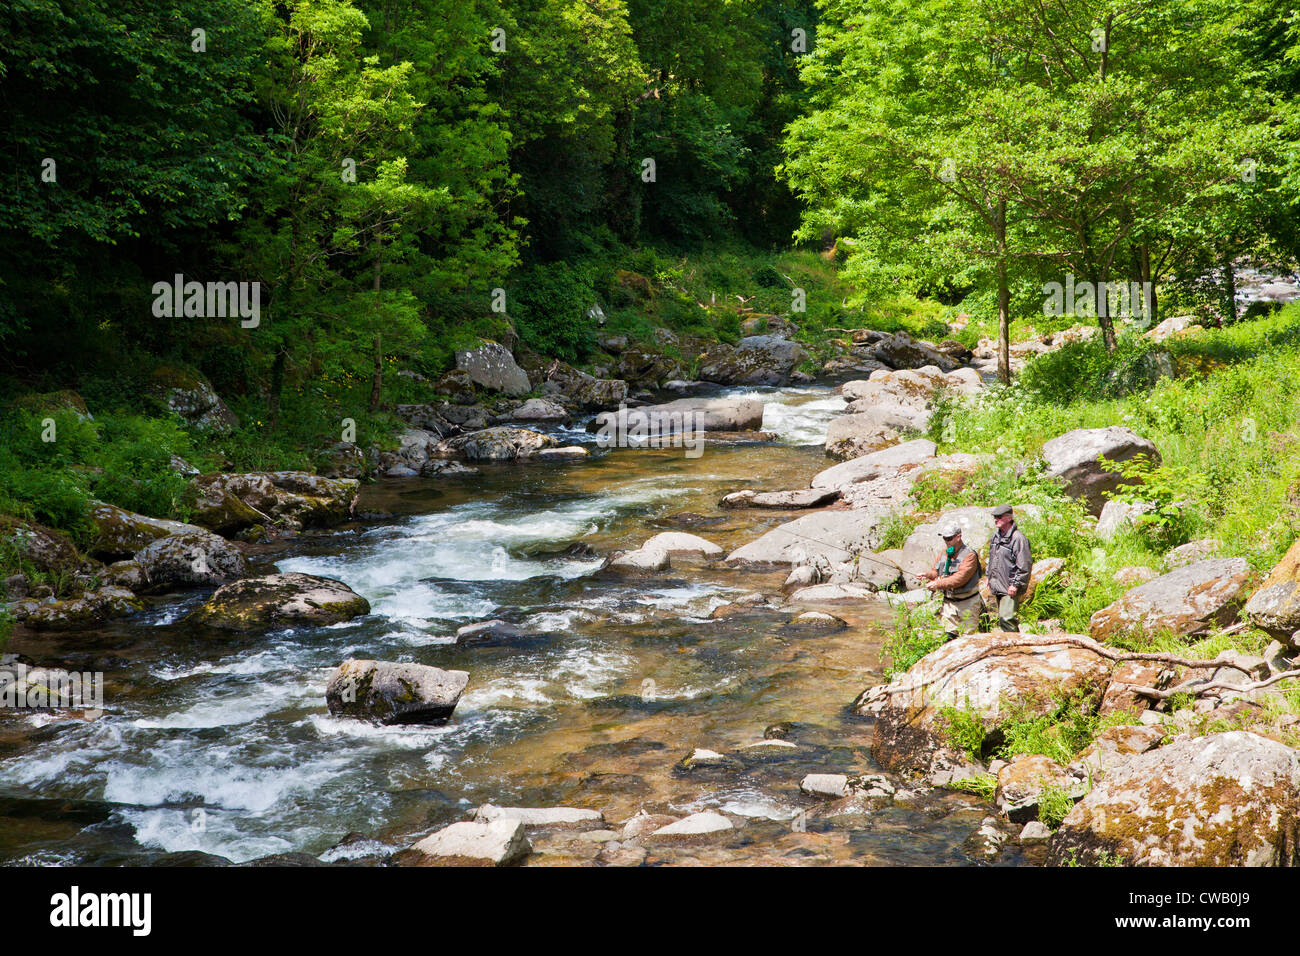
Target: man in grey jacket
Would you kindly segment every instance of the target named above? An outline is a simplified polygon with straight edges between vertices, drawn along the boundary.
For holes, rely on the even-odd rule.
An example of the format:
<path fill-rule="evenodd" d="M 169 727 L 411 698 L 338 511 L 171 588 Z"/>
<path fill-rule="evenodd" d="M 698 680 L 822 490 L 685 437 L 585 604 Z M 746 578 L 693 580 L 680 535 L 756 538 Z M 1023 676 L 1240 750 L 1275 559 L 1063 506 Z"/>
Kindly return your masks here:
<path fill-rule="evenodd" d="M 992 510 L 996 531 L 990 540 L 987 567 L 987 582 L 997 606 L 998 629 L 1004 631 L 1019 631 L 1018 609 L 1027 591 L 1032 565 L 1032 557 L 1029 541 L 1016 525 L 1012 508 L 1008 505 L 1001 505 Z"/>

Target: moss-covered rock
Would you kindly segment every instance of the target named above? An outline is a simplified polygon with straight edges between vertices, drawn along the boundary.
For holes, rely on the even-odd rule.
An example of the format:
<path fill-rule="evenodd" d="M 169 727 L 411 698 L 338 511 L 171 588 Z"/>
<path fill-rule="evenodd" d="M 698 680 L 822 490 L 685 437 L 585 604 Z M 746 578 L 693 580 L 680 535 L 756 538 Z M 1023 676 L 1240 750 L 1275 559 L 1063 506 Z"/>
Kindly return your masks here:
<path fill-rule="evenodd" d="M 1137 866 L 1300 866 L 1300 752 L 1250 732 L 1235 731 L 1202 737 L 1184 738 L 1148 753 L 1135 755 L 1116 767 L 1068 814 L 1051 842 L 1049 856 L 1052 862 L 1096 863 L 1103 857 Z"/>
<path fill-rule="evenodd" d="M 37 630 L 77 630 L 101 625 L 111 619 L 127 615 L 143 608 L 143 603 L 131 592 L 120 587 L 106 586 L 70 599 L 54 601 L 22 601 L 10 606 L 10 612 L 13 617 L 28 627 Z"/>
<path fill-rule="evenodd" d="M 93 556 L 110 561 L 129 558 L 155 541 L 170 535 L 188 532 L 204 533 L 202 529 L 194 525 L 172 520 L 154 518 L 128 511 L 117 506 L 99 501 L 93 501 L 89 516 L 98 533 L 88 549 Z"/>
<path fill-rule="evenodd" d="M 76 570 L 81 565 L 81 557 L 70 539 L 61 533 L 37 523 L 9 517 L 0 517 L 0 542 L 17 557 L 20 564 L 42 572 L 62 572 Z"/>
<path fill-rule="evenodd" d="M 205 378 L 195 370 L 169 365 L 159 365 L 150 374 L 149 389 L 175 413 L 200 430 L 220 434 L 227 433 L 238 425 L 238 419 L 228 408 Z"/>
<path fill-rule="evenodd" d="M 241 474 L 218 473 L 198 476 L 192 483 L 196 493 L 194 519 L 196 524 L 222 534 L 228 534 L 259 524 L 279 524 L 295 528 L 307 526 L 331 526 L 349 519 L 359 491 L 359 480 L 346 478 L 329 478 L 302 472 L 262 472 Z"/>
<path fill-rule="evenodd" d="M 1275 566 L 1244 607 L 1244 615 L 1252 624 L 1265 630 L 1274 636 L 1284 638 L 1300 628 L 1300 539 L 1296 540 L 1280 562 Z"/>
<path fill-rule="evenodd" d="M 442 669 L 421 664 L 351 659 L 344 662 L 331 676 L 326 693 L 327 705 L 332 715 L 372 719 L 387 724 L 427 723 L 441 721 L 450 717 L 469 680 L 468 672 Z"/>
<path fill-rule="evenodd" d="M 187 619 L 192 623 L 219 629 L 247 632 L 292 626 L 321 626 L 345 621 L 370 612 L 369 602 L 342 582 L 328 578 L 297 573 L 290 573 L 240 580 L 220 588 Z"/>

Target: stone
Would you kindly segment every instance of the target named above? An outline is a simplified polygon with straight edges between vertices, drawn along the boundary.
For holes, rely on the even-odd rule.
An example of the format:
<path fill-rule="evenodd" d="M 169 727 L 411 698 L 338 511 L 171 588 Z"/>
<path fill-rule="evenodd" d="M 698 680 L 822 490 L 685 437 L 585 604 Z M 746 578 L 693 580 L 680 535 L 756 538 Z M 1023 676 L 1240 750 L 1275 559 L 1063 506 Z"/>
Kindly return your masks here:
<path fill-rule="evenodd" d="M 689 815 L 683 819 L 653 831 L 646 838 L 651 841 L 688 839 L 692 837 L 705 836 L 722 833 L 734 829 L 734 825 L 724 816 L 712 810 Z"/>
<path fill-rule="evenodd" d="M 131 557 L 157 539 L 183 532 L 204 533 L 204 529 L 192 524 L 144 516 L 101 501 L 92 501 L 89 517 L 96 530 L 96 535 L 88 550 L 93 556 L 106 560 L 117 560 Z"/>
<path fill-rule="evenodd" d="M 526 835 L 524 823 L 516 819 L 499 819 L 488 823 L 469 821 L 454 823 L 421 840 L 411 848 L 415 857 L 413 866 L 508 866 L 525 858 L 531 851 L 531 845 Z"/>
<path fill-rule="evenodd" d="M 433 386 L 435 393 L 446 397 L 453 403 L 461 405 L 471 405 L 477 400 L 474 381 L 468 372 L 463 369 L 458 368 L 447 371 Z"/>
<path fill-rule="evenodd" d="M 770 530 L 757 539 L 736 549 L 725 559 L 728 565 L 743 567 L 767 567 L 802 564 L 821 559 L 830 564 L 850 561 L 859 553 L 872 551 L 880 542 L 889 513 L 883 510 L 863 509 L 851 511 L 821 511 L 802 516 Z"/>
<path fill-rule="evenodd" d="M 1274 567 L 1245 605 L 1243 615 L 1253 626 L 1259 627 L 1278 639 L 1288 640 L 1295 631 L 1300 628 L 1300 539 L 1296 539 L 1279 563 Z M 1293 641 L 1291 646 L 1300 647 L 1300 643 Z"/>
<path fill-rule="evenodd" d="M 705 362 L 700 370 L 699 376 L 702 380 L 725 385 L 762 385 L 773 386 L 786 384 L 797 365 L 809 357 L 807 351 L 798 343 L 772 335 L 743 337 L 734 350 Z"/>
<path fill-rule="evenodd" d="M 747 490 L 729 493 L 718 504 L 724 508 L 746 508 L 788 510 L 818 508 L 834 503 L 840 496 L 839 488 L 809 488 L 785 491 L 767 492 L 758 492 Z"/>
<path fill-rule="evenodd" d="M 1148 698 L 1139 696 L 1124 685 L 1132 685 L 1160 689 L 1162 668 L 1158 664 L 1141 661 L 1127 661 L 1119 664 L 1113 672 L 1099 708 L 1099 715 L 1104 716 L 1123 711 L 1129 712 L 1136 717 L 1152 703 Z"/>
<path fill-rule="evenodd" d="M 864 553 L 859 555 L 856 561 L 832 566 L 826 579 L 828 584 L 864 584 L 872 590 L 877 591 L 892 589 L 902 583 L 902 570 L 893 556 L 882 553 Z"/>
<path fill-rule="evenodd" d="M 1126 566 L 1116 571 L 1112 578 L 1116 583 L 1128 587 L 1132 587 L 1146 582 L 1158 577 L 1160 572 L 1152 568 L 1143 566 Z"/>
<path fill-rule="evenodd" d="M 243 576 L 247 572 L 242 552 L 219 535 L 197 528 L 157 539 L 137 553 L 133 560 L 140 572 L 142 589 L 156 593 L 180 588 L 223 584 Z"/>
<path fill-rule="evenodd" d="M 829 583 L 802 587 L 792 591 L 788 603 L 806 605 L 859 605 L 876 602 L 877 598 L 876 591 L 870 586 L 860 583 Z M 835 627 L 839 628 L 844 622 L 840 621 Z"/>
<path fill-rule="evenodd" d="M 910 465 L 916 465 L 934 457 L 937 445 L 928 439 L 916 439 L 900 443 L 889 448 L 864 455 L 824 470 L 813 477 L 809 486 L 814 489 L 826 489 L 839 488 L 865 481 Z"/>
<path fill-rule="evenodd" d="M 518 421 L 560 422 L 567 421 L 570 414 L 558 403 L 539 398 L 533 398 L 528 400 L 507 415 L 508 419 Z"/>
<path fill-rule="evenodd" d="M 683 772 L 690 772 L 700 770 L 735 770 L 743 768 L 739 761 L 718 752 L 704 748 L 697 748 L 677 763 L 676 769 Z"/>
<path fill-rule="evenodd" d="M 1118 425 L 1102 428 L 1072 430 L 1045 443 L 1041 452 L 1044 465 L 1043 477 L 1059 479 L 1064 483 L 1067 494 L 1084 499 L 1091 513 L 1098 516 L 1107 500 L 1105 492 L 1114 492 L 1126 481 L 1119 473 L 1104 471 L 1098 460 L 1100 456 L 1113 463 L 1125 462 L 1139 455 L 1145 455 L 1157 466 L 1162 459 L 1153 443 L 1127 428 Z"/>
<path fill-rule="evenodd" d="M 665 532 L 653 536 L 642 544 L 641 551 L 664 551 L 670 558 L 689 557 L 709 560 L 722 557 L 725 551 L 719 546 L 699 536 L 682 532 Z"/>
<path fill-rule="evenodd" d="M 1154 510 L 1154 505 L 1147 502 L 1128 503 L 1117 499 L 1109 499 L 1102 507 L 1093 533 L 1102 540 L 1111 541 L 1124 529 L 1134 528 L 1138 518 Z"/>
<path fill-rule="evenodd" d="M 171 366 L 159 366 L 150 374 L 148 388 L 151 393 L 161 399 L 169 409 L 198 430 L 218 434 L 227 434 L 239 425 L 238 419 L 216 393 L 209 382 L 200 374 L 190 369 L 183 369 Z"/>
<path fill-rule="evenodd" d="M 1019 838 L 1021 845 L 1038 845 L 1047 843 L 1052 834 L 1051 829 L 1045 824 L 1037 820 L 1030 820 L 1022 829 Z"/>
<path fill-rule="evenodd" d="M 681 818 L 675 816 L 663 814 L 651 814 L 642 809 L 626 821 L 621 831 L 621 839 L 626 840 L 634 840 L 645 836 L 657 830 L 678 822 Z"/>
<path fill-rule="evenodd" d="M 502 819 L 517 820 L 527 828 L 546 828 L 569 829 L 591 826 L 603 826 L 605 822 L 604 814 L 600 811 L 588 809 L 567 807 L 533 808 L 503 807 L 485 803 L 476 810 L 474 821 L 480 823 L 491 823 Z"/>
<path fill-rule="evenodd" d="M 34 522 L 0 517 L 0 540 L 21 558 L 22 563 L 40 572 L 65 572 L 77 570 L 82 560 L 71 540 L 64 534 Z"/>
<path fill-rule="evenodd" d="M 321 475 L 331 478 L 360 478 L 367 472 L 367 464 L 364 452 L 353 443 L 340 441 L 330 446 L 319 456 L 318 469 Z"/>
<path fill-rule="evenodd" d="M 846 796 L 849 779 L 847 775 L 841 774 L 808 774 L 800 782 L 800 791 L 807 795 L 820 798 L 840 798 Z"/>
<path fill-rule="evenodd" d="M 1148 753 L 1135 756 L 1115 768 L 1068 814 L 1050 844 L 1049 861 L 1058 864 L 1070 859 L 1088 866 L 1104 853 L 1131 866 L 1300 866 L 1300 752 L 1250 732 L 1235 731 L 1200 737 L 1184 737 Z"/>
<path fill-rule="evenodd" d="M 713 431 L 736 432 L 758 431 L 762 427 L 764 403 L 754 399 L 721 399 L 685 398 L 662 404 L 602 413 L 595 416 L 587 427 L 590 432 L 605 431 L 630 435 L 639 434 L 643 437 L 677 435 L 688 432 Z"/>
<path fill-rule="evenodd" d="M 1220 551 L 1221 543 L 1216 539 L 1207 538 L 1191 541 L 1174 548 L 1164 555 L 1163 566 L 1166 571 L 1172 570 L 1214 556 Z"/>
<path fill-rule="evenodd" d="M 143 603 L 131 592 L 119 587 L 105 586 L 94 590 L 86 591 L 78 597 L 51 601 L 22 600 L 9 606 L 9 613 L 12 618 L 35 630 L 66 631 L 97 627 L 114 618 L 125 616 L 143 608 Z"/>
<path fill-rule="evenodd" d="M 881 340 L 874 345 L 873 350 L 875 357 L 894 369 L 914 369 L 926 366 L 935 366 L 943 372 L 949 372 L 957 368 L 959 363 L 945 353 L 940 351 L 928 343 L 915 340 L 905 332 L 899 331 Z"/>
<path fill-rule="evenodd" d="M 384 724 L 423 724 L 443 721 L 450 717 L 469 680 L 469 674 L 463 671 L 442 669 L 420 664 L 370 660 L 348 659 L 329 678 L 326 693 L 327 704 L 331 715 L 377 720 Z"/>
<path fill-rule="evenodd" d="M 539 461 L 575 461 L 588 458 L 590 454 L 586 448 L 579 446 L 564 446 L 553 448 L 544 448 L 537 452 L 535 457 Z"/>
<path fill-rule="evenodd" d="M 626 401 L 628 396 L 628 384 L 621 379 L 600 379 L 558 361 L 549 366 L 540 380 L 568 405 L 580 411 L 591 411 L 616 407 Z"/>
<path fill-rule="evenodd" d="M 286 471 L 251 473 L 217 473 L 198 476 L 190 482 L 196 493 L 193 521 L 196 525 L 226 535 L 260 524 L 282 524 L 295 529 L 308 526 L 328 527 L 350 519 L 359 491 L 359 482 L 355 479 L 331 479 L 302 472 Z"/>
<path fill-rule="evenodd" d="M 1141 725 L 1116 725 L 1102 730 L 1088 747 L 1075 758 L 1070 767 L 1092 781 L 1094 785 L 1114 769 L 1134 756 L 1154 749 L 1160 745 L 1165 735 L 1164 728 Z"/>
<path fill-rule="evenodd" d="M 672 566 L 669 556 L 665 551 L 640 549 L 619 554 L 611 558 L 601 570 L 613 573 L 631 575 L 643 575 L 668 570 Z"/>
<path fill-rule="evenodd" d="M 1081 797 L 1086 790 L 1086 781 L 1072 776 L 1054 760 L 1042 755 L 1016 755 L 998 773 L 995 800 L 1002 813 L 1012 822 L 1023 823 L 1037 817 L 1040 799 L 1050 789 L 1062 790 L 1074 797 Z"/>
<path fill-rule="evenodd" d="M 833 420 L 828 426 L 825 443 L 825 452 L 829 457 L 849 460 L 882 450 L 900 441 L 900 428 L 881 423 L 880 416 L 864 413 L 843 415 Z"/>
<path fill-rule="evenodd" d="M 796 592 L 802 589 L 815 586 L 819 577 L 817 569 L 811 565 L 804 564 L 793 568 L 782 586 L 783 593 L 789 593 Z"/>
<path fill-rule="evenodd" d="M 1110 661 L 1087 646 L 1088 638 L 1079 638 L 1085 645 L 1041 644 L 1032 635 L 970 634 L 941 646 L 887 684 L 867 689 L 852 705 L 853 713 L 876 719 L 873 753 L 879 765 L 889 772 L 931 773 L 937 758 L 953 759 L 954 748 L 949 737 L 943 708 L 965 709 L 992 734 L 1005 722 L 1013 702 L 1026 718 L 1050 713 L 1060 697 L 1074 697 L 1085 703 L 1099 701 L 1110 674 Z"/>
<path fill-rule="evenodd" d="M 527 394 L 532 389 L 527 374 L 519 367 L 509 349 L 495 342 L 485 342 L 475 349 L 456 352 L 457 368 L 463 370 L 474 383 L 486 389 L 516 396 Z"/>
<path fill-rule="evenodd" d="M 370 611 L 369 602 L 342 582 L 329 578 L 298 573 L 287 573 L 240 580 L 221 587 L 187 619 L 189 623 L 227 630 L 242 631 L 264 630 L 275 627 L 322 626 L 346 621 Z"/>
<path fill-rule="evenodd" d="M 455 437 L 439 444 L 438 450 L 440 454 L 472 460 L 505 461 L 516 461 L 529 458 L 544 449 L 557 447 L 559 443 L 555 438 L 532 430 L 510 426 L 497 426 Z"/>
<path fill-rule="evenodd" d="M 1114 635 L 1140 631 L 1150 634 L 1165 630 L 1177 636 L 1198 635 L 1215 626 L 1226 626 L 1234 621 L 1244 600 L 1244 591 L 1250 579 L 1249 565 L 1243 558 L 1216 558 L 1199 561 L 1167 573 L 1129 590 L 1115 602 L 1094 613 L 1090 620 L 1090 632 L 1094 639 L 1105 640 Z"/>

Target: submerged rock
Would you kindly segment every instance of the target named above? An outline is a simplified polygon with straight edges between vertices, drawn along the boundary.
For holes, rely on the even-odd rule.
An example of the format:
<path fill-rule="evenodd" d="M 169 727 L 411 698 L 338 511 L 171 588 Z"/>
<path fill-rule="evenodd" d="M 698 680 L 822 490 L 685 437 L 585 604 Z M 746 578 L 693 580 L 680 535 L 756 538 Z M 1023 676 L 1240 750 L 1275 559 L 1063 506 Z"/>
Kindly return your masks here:
<path fill-rule="evenodd" d="M 681 532 L 665 532 L 653 536 L 642 544 L 641 551 L 664 551 L 670 558 L 683 557 L 693 557 L 701 559 L 711 559 L 720 557 L 725 553 L 721 547 L 699 536 Z"/>
<path fill-rule="evenodd" d="M 226 630 L 250 631 L 289 626 L 321 626 L 341 622 L 370 612 L 369 602 L 342 582 L 329 578 L 298 573 L 287 573 L 240 580 L 220 588 L 188 618 L 189 622 Z"/>
<path fill-rule="evenodd" d="M 331 715 L 378 720 L 385 724 L 420 724 L 443 721 L 450 717 L 469 680 L 468 672 L 442 669 L 420 664 L 348 659 L 330 677 L 326 692 L 327 704 Z"/>

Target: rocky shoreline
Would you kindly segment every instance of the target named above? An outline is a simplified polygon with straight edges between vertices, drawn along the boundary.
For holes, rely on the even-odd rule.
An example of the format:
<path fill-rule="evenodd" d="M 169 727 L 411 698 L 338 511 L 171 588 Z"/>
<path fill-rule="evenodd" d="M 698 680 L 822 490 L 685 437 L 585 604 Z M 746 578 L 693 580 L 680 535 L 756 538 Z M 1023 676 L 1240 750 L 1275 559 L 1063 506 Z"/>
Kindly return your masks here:
<path fill-rule="evenodd" d="M 1274 706 L 1300 647 L 1300 542 L 1262 582 L 1240 558 L 1216 557 L 1217 542 L 1205 540 L 1171 549 L 1162 568 L 1130 568 L 1133 587 L 1093 616 L 1090 634 L 973 634 L 932 651 L 889 682 L 865 689 L 850 710 L 871 723 L 877 772 L 806 774 L 798 784 L 807 801 L 802 822 L 862 818 L 882 806 L 910 806 L 951 788 L 991 795 L 991 812 L 972 836 L 971 856 L 995 861 L 1008 845 L 1035 847 L 1039 860 L 1056 864 L 1205 865 L 1299 865 L 1300 754 L 1281 740 L 1296 720 Z M 469 353 L 437 388 L 453 401 L 397 408 L 408 425 L 392 453 L 341 443 L 328 449 L 321 475 L 299 472 L 195 475 L 192 524 L 148 518 L 100 501 L 94 508 L 95 541 L 83 556 L 60 534 L 27 522 L 6 530 L 34 567 L 71 576 L 71 595 L 10 579 L 8 614 L 30 631 L 76 631 L 132 614 L 158 595 L 216 588 L 186 619 L 198 633 L 330 625 L 367 615 L 371 604 L 340 580 L 301 573 L 258 574 L 270 543 L 355 522 L 361 477 L 404 479 L 466 473 L 473 463 L 574 462 L 590 455 L 535 427 L 565 425 L 612 408 L 700 414 L 711 439 L 765 441 L 761 402 L 697 396 L 656 405 L 656 399 L 718 385 L 782 385 L 799 381 L 806 352 L 791 340 L 763 333 L 707 357 L 700 383 L 679 379 L 680 367 L 603 342 L 635 380 L 602 378 L 488 343 Z M 936 526 L 956 522 L 969 545 L 982 550 L 993 531 L 986 504 L 918 516 L 912 494 L 920 478 L 938 474 L 960 480 L 982 464 L 976 455 L 940 454 L 924 433 L 940 400 L 978 397 L 990 375 L 991 343 L 974 350 L 860 330 L 821 369 L 823 375 L 863 374 L 837 386 L 846 408 L 827 428 L 825 455 L 839 461 L 809 477 L 805 487 L 737 490 L 717 501 L 721 513 L 795 515 L 730 551 L 700 535 L 676 531 L 651 535 L 636 549 L 609 552 L 596 574 L 634 586 L 678 571 L 777 574 L 779 593 L 753 592 L 713 611 L 716 619 L 755 613 L 783 618 L 787 632 L 816 635 L 842 630 L 845 609 L 901 609 L 926 600 L 919 576 L 933 558 Z M 518 863 L 536 843 L 570 859 L 610 865 L 640 865 L 656 847 L 722 845 L 748 821 L 711 810 L 679 815 L 642 811 L 621 822 L 590 807 L 502 807 L 489 804 L 398 852 L 366 852 L 351 838 L 332 853 L 340 861 L 421 865 Z M 451 720 L 473 674 L 410 663 L 351 659 L 341 662 L 326 692 L 329 713 L 389 725 Z M 1097 461 L 1159 460 L 1159 448 L 1126 427 L 1071 430 L 1046 442 L 1038 461 L 1022 462 L 1084 504 L 1098 536 L 1117 531 L 1138 509 L 1107 498 L 1125 479 Z M 1211 661 L 1121 651 L 1106 641 L 1140 630 L 1190 638 L 1241 625 L 1262 628 L 1277 639 L 1261 658 L 1228 652 Z M 1066 763 L 1041 754 L 995 757 L 1011 726 L 1060 713 L 1064 704 L 1107 723 Z M 700 746 L 677 764 L 679 774 L 725 774 L 800 748 L 778 727 L 730 754 Z M 490 619 L 461 628 L 457 643 L 504 642 L 523 636 L 510 624 Z M 1016 363 L 1091 333 L 1082 328 L 1017 345 Z M 1058 557 L 1035 562 L 1030 589 L 1069 570 Z M 881 546 L 899 517 L 917 518 L 899 547 Z M 1049 799 L 1061 811 L 1054 828 L 1039 820 Z M 180 403 L 212 419 L 211 400 Z M 1012 502 L 1020 515 L 1037 516 L 1034 505 Z M 1191 707 L 1170 708 L 1177 694 L 1194 701 Z M 494 394 L 492 408 L 477 402 L 484 391 Z"/>

